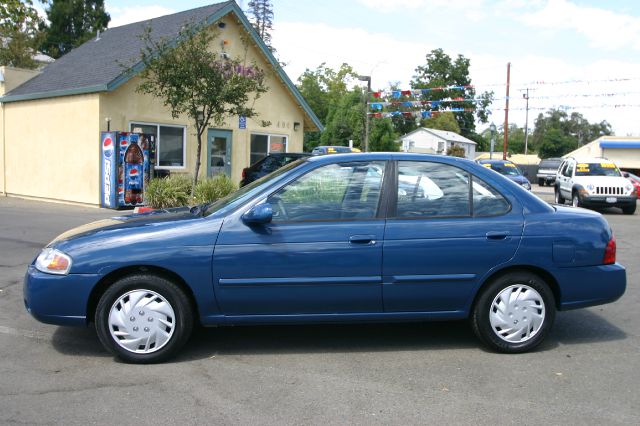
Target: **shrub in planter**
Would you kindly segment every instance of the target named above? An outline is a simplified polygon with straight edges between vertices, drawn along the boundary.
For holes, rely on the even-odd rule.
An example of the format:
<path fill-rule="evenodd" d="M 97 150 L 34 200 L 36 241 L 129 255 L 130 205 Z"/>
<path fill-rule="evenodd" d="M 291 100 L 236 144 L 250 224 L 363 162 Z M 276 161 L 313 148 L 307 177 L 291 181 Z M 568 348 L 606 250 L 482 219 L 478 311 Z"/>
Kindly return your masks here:
<path fill-rule="evenodd" d="M 223 174 L 219 174 L 214 177 L 201 180 L 196 185 L 194 192 L 194 203 L 197 204 L 208 203 L 213 202 L 233 192 L 237 189 L 236 185 L 232 182 L 230 178 Z"/>
<path fill-rule="evenodd" d="M 189 204 L 192 185 L 192 178 L 188 175 L 172 175 L 165 178 L 158 178 L 150 180 L 145 192 L 145 201 L 146 205 L 157 209 L 184 206 Z"/>

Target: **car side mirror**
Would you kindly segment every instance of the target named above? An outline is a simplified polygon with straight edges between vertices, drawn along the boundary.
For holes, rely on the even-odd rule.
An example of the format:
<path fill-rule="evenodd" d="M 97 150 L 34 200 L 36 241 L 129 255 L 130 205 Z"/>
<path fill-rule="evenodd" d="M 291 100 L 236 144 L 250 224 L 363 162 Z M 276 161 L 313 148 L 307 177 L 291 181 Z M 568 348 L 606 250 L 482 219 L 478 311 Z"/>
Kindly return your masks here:
<path fill-rule="evenodd" d="M 256 224 L 262 224 L 271 223 L 273 216 L 273 211 L 271 205 L 268 203 L 263 203 L 253 207 L 242 215 L 242 219 L 244 223 L 249 225 Z"/>

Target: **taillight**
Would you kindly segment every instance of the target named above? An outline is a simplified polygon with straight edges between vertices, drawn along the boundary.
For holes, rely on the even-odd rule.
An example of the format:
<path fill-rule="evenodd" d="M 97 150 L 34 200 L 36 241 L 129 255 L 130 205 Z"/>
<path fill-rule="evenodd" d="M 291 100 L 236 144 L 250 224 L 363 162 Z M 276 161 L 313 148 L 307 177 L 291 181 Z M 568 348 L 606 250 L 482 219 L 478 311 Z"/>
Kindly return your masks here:
<path fill-rule="evenodd" d="M 247 170 L 245 167 L 242 171 L 242 179 L 245 179 L 246 178 L 246 174 Z"/>
<path fill-rule="evenodd" d="M 616 244 L 615 237 L 612 235 L 605 249 L 604 257 L 603 260 L 603 264 L 612 264 L 616 262 Z"/>

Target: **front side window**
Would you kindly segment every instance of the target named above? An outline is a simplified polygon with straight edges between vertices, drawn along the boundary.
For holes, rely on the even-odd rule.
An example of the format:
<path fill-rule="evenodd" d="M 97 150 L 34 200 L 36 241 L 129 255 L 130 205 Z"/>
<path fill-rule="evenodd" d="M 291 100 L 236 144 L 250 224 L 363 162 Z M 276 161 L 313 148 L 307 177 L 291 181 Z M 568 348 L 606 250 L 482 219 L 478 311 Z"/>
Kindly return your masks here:
<path fill-rule="evenodd" d="M 469 174 L 459 168 L 441 163 L 401 161 L 398 164 L 397 212 L 396 216 L 400 218 L 425 217 L 465 217 L 471 215 L 471 209 L 469 193 Z"/>
<path fill-rule="evenodd" d="M 273 222 L 374 219 L 377 213 L 384 173 L 385 162 L 380 161 L 331 164 L 317 168 L 297 179 L 270 196 L 268 200 L 273 210 Z"/>
<path fill-rule="evenodd" d="M 256 163 L 271 153 L 283 153 L 287 151 L 287 137 L 285 136 L 262 134 L 251 134 L 250 147 L 250 164 L 254 164 Z"/>
<path fill-rule="evenodd" d="M 130 127 L 131 131 L 139 129 L 144 133 L 156 135 L 156 169 L 168 169 L 185 168 L 186 149 L 185 126 L 172 126 L 149 123 L 139 123 L 131 122 Z"/>

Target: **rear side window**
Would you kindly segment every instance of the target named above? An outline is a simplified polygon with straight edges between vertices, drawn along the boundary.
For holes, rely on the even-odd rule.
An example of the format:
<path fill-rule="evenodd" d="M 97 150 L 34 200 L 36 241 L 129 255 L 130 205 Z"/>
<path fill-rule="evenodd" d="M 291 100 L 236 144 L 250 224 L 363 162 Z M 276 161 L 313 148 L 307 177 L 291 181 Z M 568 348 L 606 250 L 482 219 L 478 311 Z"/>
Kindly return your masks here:
<path fill-rule="evenodd" d="M 456 167 L 440 163 L 400 161 L 398 164 L 397 217 L 401 218 L 422 217 L 463 217 L 471 215 L 471 209 L 469 193 L 469 174 Z"/>
<path fill-rule="evenodd" d="M 503 215 L 510 211 L 511 205 L 498 191 L 482 180 L 457 167 L 445 164 L 429 162 L 417 162 L 399 161 L 398 166 L 398 181 L 396 218 L 407 218 L 472 217 L 486 217 Z"/>

